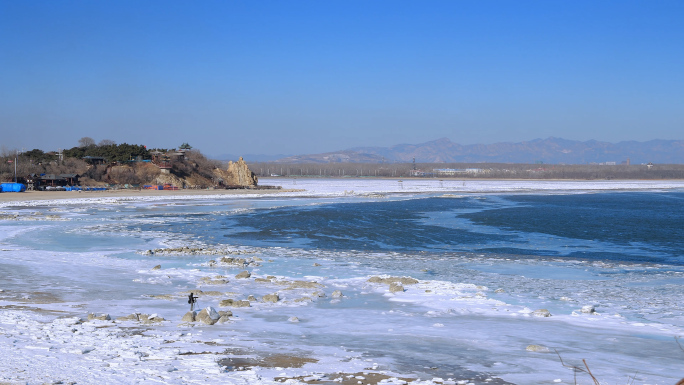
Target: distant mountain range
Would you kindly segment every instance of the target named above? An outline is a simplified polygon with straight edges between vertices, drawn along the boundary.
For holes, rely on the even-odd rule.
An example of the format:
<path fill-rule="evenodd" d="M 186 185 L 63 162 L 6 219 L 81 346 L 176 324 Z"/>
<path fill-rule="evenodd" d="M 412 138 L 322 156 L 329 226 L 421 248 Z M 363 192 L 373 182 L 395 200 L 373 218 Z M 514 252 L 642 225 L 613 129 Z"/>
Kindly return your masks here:
<path fill-rule="evenodd" d="M 638 164 L 651 162 L 665 164 L 684 164 L 684 140 L 653 140 L 644 142 L 628 141 L 613 143 L 592 140 L 583 142 L 551 137 L 546 139 L 540 139 L 515 143 L 507 142 L 488 144 L 460 145 L 447 138 L 443 138 L 420 144 L 402 144 L 389 147 L 358 147 L 340 151 L 318 154 L 291 156 L 276 160 L 277 163 L 377 163 L 412 162 L 414 158 L 417 163 L 533 163 L 570 164 L 611 163 L 620 164 L 629 160 L 632 164 Z"/>
<path fill-rule="evenodd" d="M 270 162 L 289 157 L 292 155 L 280 154 L 273 155 L 259 154 L 246 154 L 242 155 L 226 154 L 222 154 L 218 155 L 215 155 L 210 158 L 223 161 L 237 161 L 242 156 L 246 162 Z"/>

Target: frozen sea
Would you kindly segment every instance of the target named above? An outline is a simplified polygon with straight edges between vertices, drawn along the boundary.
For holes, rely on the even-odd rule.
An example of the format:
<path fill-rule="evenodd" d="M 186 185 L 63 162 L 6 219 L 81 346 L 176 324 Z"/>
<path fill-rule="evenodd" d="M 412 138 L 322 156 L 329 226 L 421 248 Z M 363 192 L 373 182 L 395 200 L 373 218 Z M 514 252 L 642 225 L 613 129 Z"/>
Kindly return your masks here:
<path fill-rule="evenodd" d="M 684 351 L 676 338 L 684 335 L 684 181 L 486 181 L 355 179 L 267 179 L 262 183 L 300 191 L 271 195 L 85 199 L 4 203 L 0 210 L 0 383 L 68 383 L 269 384 L 273 383 L 496 384 L 594 384 L 586 368 L 603 384 L 674 384 L 684 376 Z M 233 312 L 228 322 L 210 325 L 180 321 L 189 308 L 187 295 L 199 292 L 198 307 Z M 226 299 L 249 301 L 250 307 L 219 306 Z M 138 312 L 160 322 L 119 319 Z M 88 320 L 88 314 L 108 314 L 112 320 Z M 403 289 L 387 282 L 404 276 Z M 261 299 L 270 293 L 279 295 L 276 303 Z M 225 263 L 229 259 L 245 258 L 245 265 Z M 235 277 L 246 269 L 250 278 Z"/>

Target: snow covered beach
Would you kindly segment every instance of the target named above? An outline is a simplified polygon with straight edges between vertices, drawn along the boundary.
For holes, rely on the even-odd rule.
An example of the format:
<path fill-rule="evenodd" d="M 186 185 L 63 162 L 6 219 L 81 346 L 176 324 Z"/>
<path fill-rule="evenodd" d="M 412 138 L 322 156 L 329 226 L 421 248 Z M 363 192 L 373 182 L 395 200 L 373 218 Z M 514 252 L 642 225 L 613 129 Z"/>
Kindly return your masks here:
<path fill-rule="evenodd" d="M 673 337 L 684 334 L 684 315 L 680 304 L 684 271 L 678 264 L 551 258 L 514 258 L 508 254 L 430 250 L 327 248 L 275 241 L 270 245 L 243 242 L 236 229 L 249 227 L 234 220 L 264 211 L 256 220 L 267 220 L 283 206 L 298 214 L 325 205 L 384 202 L 416 202 L 428 193 L 443 200 L 486 199 L 495 194 L 593 194 L 608 191 L 680 191 L 684 186 L 682 182 L 526 182 L 407 180 L 282 180 L 268 181 L 296 191 L 271 195 L 122 197 L 3 203 L 0 233 L 0 291 L 0 354 L 6 359 L 0 373 L 0 381 L 12 383 L 76 382 L 81 383 L 274 383 L 278 382 L 383 383 L 573 383 L 576 373 L 560 364 L 555 348 L 567 363 L 579 366 L 585 358 L 594 374 L 603 381 L 646 384 L 673 384 L 684 375 L 684 356 Z M 232 312 L 226 323 L 183 322 L 189 291 L 198 294 L 199 307 Z M 433 224 L 444 219 L 433 212 L 422 219 Z M 577 383 L 591 383 L 590 377 L 578 372 Z M 218 228 L 200 227 L 208 223 L 221 222 Z M 356 235 L 339 233 L 339 237 L 361 239 Z"/>

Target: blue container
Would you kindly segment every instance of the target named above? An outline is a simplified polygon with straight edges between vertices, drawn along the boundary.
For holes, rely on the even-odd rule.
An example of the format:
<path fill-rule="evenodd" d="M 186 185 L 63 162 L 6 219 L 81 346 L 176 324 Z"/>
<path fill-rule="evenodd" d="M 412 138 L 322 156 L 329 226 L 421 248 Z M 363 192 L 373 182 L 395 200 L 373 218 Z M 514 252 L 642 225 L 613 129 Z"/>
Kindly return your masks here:
<path fill-rule="evenodd" d="M 26 190 L 26 186 L 20 183 L 4 183 L 0 184 L 0 191 L 5 192 L 23 192 Z"/>

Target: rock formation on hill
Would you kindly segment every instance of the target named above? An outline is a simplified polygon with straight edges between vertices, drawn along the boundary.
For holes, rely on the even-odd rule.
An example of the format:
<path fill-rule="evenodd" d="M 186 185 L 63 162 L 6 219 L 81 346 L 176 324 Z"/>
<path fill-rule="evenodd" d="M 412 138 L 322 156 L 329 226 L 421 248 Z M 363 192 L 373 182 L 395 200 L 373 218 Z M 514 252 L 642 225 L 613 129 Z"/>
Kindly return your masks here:
<path fill-rule="evenodd" d="M 221 177 L 223 180 L 223 184 L 227 186 L 231 186 L 252 187 L 257 185 L 258 181 L 256 176 L 248 167 L 248 166 L 241 156 L 237 162 L 229 161 L 227 171 L 220 170 Z"/>
<path fill-rule="evenodd" d="M 209 160 L 200 154 L 187 152 L 184 159 L 174 160 L 167 172 L 163 172 L 157 164 L 141 162 L 121 165 L 104 165 L 93 167 L 83 175 L 82 179 L 88 185 L 108 183 L 122 185 L 171 185 L 180 188 L 220 188 L 224 187 L 231 188 L 253 188 L 257 186 L 258 180 L 256 176 L 248 167 L 241 156 L 237 162 L 229 162 L 227 168 L 223 168 L 219 162 Z"/>

